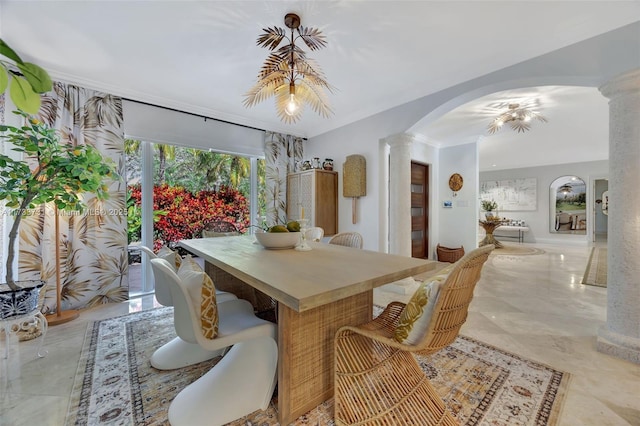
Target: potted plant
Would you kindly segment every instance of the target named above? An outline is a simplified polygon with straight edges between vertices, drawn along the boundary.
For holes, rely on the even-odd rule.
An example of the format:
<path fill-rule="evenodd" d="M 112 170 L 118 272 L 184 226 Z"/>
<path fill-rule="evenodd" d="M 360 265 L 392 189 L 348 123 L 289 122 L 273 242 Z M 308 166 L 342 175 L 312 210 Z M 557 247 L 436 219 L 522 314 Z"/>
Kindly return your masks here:
<path fill-rule="evenodd" d="M 39 109 L 40 97 L 37 93 L 51 90 L 51 80 L 45 71 L 35 65 L 22 62 L 19 56 L 0 39 L 0 54 L 11 60 L 24 76 L 17 75 L 8 62 L 0 60 L 0 94 L 8 87 L 13 101 L 20 110 L 13 112 L 22 117 L 24 123 L 21 127 L 0 125 L 0 139 L 13 145 L 12 149 L 20 158 L 0 154 L 0 200 L 5 200 L 5 208 L 14 220 L 9 233 L 6 267 L 6 284 L 0 284 L 0 319 L 21 315 L 36 310 L 39 290 L 44 284 L 40 281 L 22 283 L 16 282 L 13 273 L 15 246 L 21 221 L 26 215 L 38 213 L 37 206 L 52 202 L 58 211 L 82 211 L 84 206 L 79 196 L 82 192 L 92 192 L 99 199 L 105 199 L 109 196 L 105 179 L 117 176 L 113 163 L 108 161 L 91 145 L 74 146 L 61 143 L 57 132 L 23 110 Z M 11 74 L 11 85 L 6 84 Z M 36 93 L 37 101 L 32 97 Z"/>
<path fill-rule="evenodd" d="M 496 210 L 498 209 L 498 205 L 495 201 L 491 200 L 482 200 L 481 203 L 481 207 L 485 212 L 485 216 L 487 220 L 491 220 L 495 217 L 497 217 Z"/>
<path fill-rule="evenodd" d="M 82 192 L 91 192 L 100 200 L 108 198 L 108 187 L 105 183 L 105 179 L 117 176 L 112 162 L 107 162 L 97 149 L 89 145 L 74 146 L 62 144 L 55 130 L 20 110 L 15 113 L 25 118 L 25 125 L 20 127 L 0 125 L 1 139 L 14 145 L 12 150 L 22 154 L 23 159 L 15 159 L 5 155 L 0 155 L 0 200 L 6 200 L 5 206 L 14 220 L 9 233 L 6 269 L 6 285 L 14 292 L 20 291 L 22 287 L 15 281 L 13 274 L 13 263 L 15 255 L 15 245 L 21 220 L 27 215 L 38 213 L 37 206 L 52 202 L 58 211 L 82 211 L 84 205 L 79 196 Z M 22 314 L 19 310 L 19 306 L 15 305 L 13 315 L 8 308 L 2 308 L 3 317 Z M 19 295 L 14 295 L 14 300 L 20 299 Z M 33 159 L 33 167 L 28 159 Z M 32 296 L 37 303 L 37 296 Z"/>

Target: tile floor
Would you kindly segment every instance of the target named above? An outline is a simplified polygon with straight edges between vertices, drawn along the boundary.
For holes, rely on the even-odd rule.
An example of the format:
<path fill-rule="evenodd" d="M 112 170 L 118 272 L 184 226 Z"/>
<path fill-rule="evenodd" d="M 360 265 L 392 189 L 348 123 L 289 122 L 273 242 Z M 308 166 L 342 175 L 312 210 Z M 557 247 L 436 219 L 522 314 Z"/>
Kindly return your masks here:
<path fill-rule="evenodd" d="M 606 320 L 606 289 L 579 284 L 587 263 L 590 247 L 567 247 L 537 245 L 545 254 L 529 256 L 491 256 L 483 271 L 483 276 L 476 289 L 468 320 L 463 329 L 463 334 L 573 374 L 559 425 L 640 425 L 640 366 L 597 352 L 595 348 L 597 330 Z M 84 311 L 78 320 L 50 328 L 45 340 L 48 355 L 40 360 L 35 358 L 36 340 L 18 344 L 11 342 L 9 360 L 0 359 L 0 426 L 63 425 L 68 402 L 87 325 L 90 321 L 111 317 L 142 309 L 154 308 L 155 303 L 152 297 L 147 296 L 124 303 L 103 306 Z M 393 299 L 404 300 L 411 296 L 397 293 L 397 287 L 375 291 L 375 303 L 384 304 Z M 4 350 L 4 340 L 0 340 L 0 355 Z"/>

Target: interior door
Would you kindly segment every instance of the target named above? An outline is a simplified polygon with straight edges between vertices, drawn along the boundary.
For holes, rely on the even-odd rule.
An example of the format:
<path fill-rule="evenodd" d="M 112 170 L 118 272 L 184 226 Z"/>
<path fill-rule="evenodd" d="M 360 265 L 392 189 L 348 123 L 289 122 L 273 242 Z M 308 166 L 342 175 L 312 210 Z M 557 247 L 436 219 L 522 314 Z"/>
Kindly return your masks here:
<path fill-rule="evenodd" d="M 429 166 L 413 162 L 411 164 L 411 229 L 412 251 L 412 257 L 419 258 L 428 258 L 428 187 Z"/>

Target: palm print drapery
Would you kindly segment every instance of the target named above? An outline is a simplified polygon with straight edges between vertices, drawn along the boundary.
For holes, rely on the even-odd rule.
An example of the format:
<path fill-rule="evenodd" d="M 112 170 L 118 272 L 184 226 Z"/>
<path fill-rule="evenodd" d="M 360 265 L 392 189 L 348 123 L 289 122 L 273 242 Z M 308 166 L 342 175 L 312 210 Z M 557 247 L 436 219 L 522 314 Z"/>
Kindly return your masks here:
<path fill-rule="evenodd" d="M 286 213 L 286 197 L 287 175 L 295 170 L 295 164 L 303 159 L 303 140 L 299 137 L 266 131 L 265 134 L 265 172 L 266 194 L 266 220 L 269 225 L 280 223 L 286 223 L 287 218 Z"/>
<path fill-rule="evenodd" d="M 82 215 L 59 211 L 62 299 L 62 309 L 76 309 L 103 303 L 124 301 L 128 298 L 128 281 L 126 199 L 126 185 L 122 177 L 109 182 L 109 200 L 98 201 L 92 194 L 84 193 L 82 198 L 87 208 Z M 63 142 L 73 145 L 90 144 L 116 163 L 119 176 L 125 176 L 123 115 L 121 98 L 87 89 L 55 82 L 53 91 L 43 96 L 42 103 L 38 118 L 57 130 Z M 41 206 L 39 214 L 24 218 L 20 228 L 20 242 L 19 267 L 20 279 L 41 279 L 47 282 L 46 307 L 55 310 L 55 242 L 54 211 L 52 206 Z"/>

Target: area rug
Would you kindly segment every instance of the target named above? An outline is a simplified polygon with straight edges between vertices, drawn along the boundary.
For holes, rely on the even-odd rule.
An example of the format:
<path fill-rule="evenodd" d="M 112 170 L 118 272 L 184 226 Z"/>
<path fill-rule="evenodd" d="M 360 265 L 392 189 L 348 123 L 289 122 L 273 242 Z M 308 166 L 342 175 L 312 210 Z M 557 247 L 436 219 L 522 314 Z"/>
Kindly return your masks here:
<path fill-rule="evenodd" d="M 581 284 L 603 287 L 607 287 L 607 248 L 599 247 L 593 247 L 587 265 Z"/>
<path fill-rule="evenodd" d="M 498 256 L 515 256 L 536 255 L 545 253 L 544 250 L 538 248 L 527 246 L 511 244 L 504 244 L 503 242 L 503 247 L 495 249 L 491 254 Z"/>
<path fill-rule="evenodd" d="M 148 360 L 154 350 L 173 337 L 172 308 L 161 308 L 96 322 L 89 325 L 77 372 L 65 425 L 168 425 L 167 412 L 170 402 L 179 391 L 208 371 L 219 359 L 172 371 L 160 371 L 151 367 Z M 464 425 L 555 425 L 570 375 L 461 335 L 452 345 L 429 357 L 417 356 L 417 360 L 460 423 Z M 277 426 L 277 402 L 275 396 L 268 410 L 256 412 L 229 424 L 235 426 Z M 295 425 L 333 425 L 333 400 L 329 400 L 296 420 Z"/>

